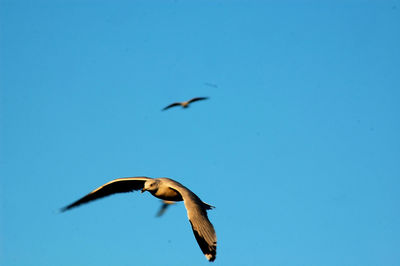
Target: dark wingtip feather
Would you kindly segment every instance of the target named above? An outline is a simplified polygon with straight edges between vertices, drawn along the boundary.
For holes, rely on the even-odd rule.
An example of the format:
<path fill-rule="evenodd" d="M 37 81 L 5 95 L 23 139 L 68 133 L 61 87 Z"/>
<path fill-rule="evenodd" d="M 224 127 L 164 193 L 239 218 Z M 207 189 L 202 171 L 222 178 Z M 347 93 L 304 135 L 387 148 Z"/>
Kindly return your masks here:
<path fill-rule="evenodd" d="M 181 104 L 179 103 L 173 103 L 163 108 L 162 111 L 164 111 L 173 107 L 178 106 Z"/>
<path fill-rule="evenodd" d="M 70 208 L 71 207 L 68 206 L 64 207 L 59 210 L 61 213 L 66 211 L 70 209 Z"/>
<path fill-rule="evenodd" d="M 74 204 L 71 204 L 60 209 L 60 212 L 64 212 L 69 210 L 80 205 L 81 204 L 77 204 L 73 203 Z"/>
<path fill-rule="evenodd" d="M 190 224 L 191 224 L 194 235 L 197 241 L 200 248 L 207 259 L 208 260 L 211 262 L 213 262 L 216 258 L 216 253 L 217 245 L 216 241 L 212 243 L 212 245 L 208 243 L 207 242 L 204 238 L 204 236 L 200 235 L 198 231 L 194 228 L 192 223 L 189 219 Z"/>
<path fill-rule="evenodd" d="M 206 256 L 209 261 L 210 262 L 214 262 L 216 258 L 217 257 L 211 254 L 207 254 L 211 256 L 209 259 L 207 256 Z"/>

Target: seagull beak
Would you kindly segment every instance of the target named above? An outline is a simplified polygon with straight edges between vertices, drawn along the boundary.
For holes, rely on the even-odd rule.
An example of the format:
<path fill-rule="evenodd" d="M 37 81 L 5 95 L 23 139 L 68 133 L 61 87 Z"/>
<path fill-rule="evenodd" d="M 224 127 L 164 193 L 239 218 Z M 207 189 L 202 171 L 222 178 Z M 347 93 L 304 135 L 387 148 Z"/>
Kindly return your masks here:
<path fill-rule="evenodd" d="M 147 190 L 144 188 L 142 188 L 141 193 L 145 192 Z"/>

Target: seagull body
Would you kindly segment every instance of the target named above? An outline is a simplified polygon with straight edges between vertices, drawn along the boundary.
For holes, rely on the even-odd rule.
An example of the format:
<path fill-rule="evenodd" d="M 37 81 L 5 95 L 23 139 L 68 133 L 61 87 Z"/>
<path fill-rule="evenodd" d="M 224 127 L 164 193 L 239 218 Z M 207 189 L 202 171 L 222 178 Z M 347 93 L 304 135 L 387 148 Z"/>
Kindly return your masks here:
<path fill-rule="evenodd" d="M 169 105 L 164 108 L 163 107 L 163 111 L 168 109 L 172 107 L 178 106 L 182 106 L 184 108 L 188 108 L 190 104 L 190 103 L 194 102 L 208 99 L 208 97 L 198 97 L 194 98 L 188 101 L 182 102 L 176 102 Z"/>
<path fill-rule="evenodd" d="M 130 177 L 128 178 L 119 178 L 111 181 L 99 187 L 80 199 L 62 209 L 62 212 L 78 206 L 116 193 L 129 192 L 136 190 L 141 190 L 142 193 L 146 191 L 150 192 L 154 196 L 163 200 L 165 204 L 171 204 L 172 202 L 183 201 L 186 208 L 188 217 L 194 234 L 200 248 L 206 257 L 210 262 L 214 261 L 216 257 L 216 234 L 213 226 L 209 220 L 206 212 L 214 207 L 204 202 L 190 190 L 181 184 L 169 178 L 154 178 L 154 179 L 146 177 Z"/>

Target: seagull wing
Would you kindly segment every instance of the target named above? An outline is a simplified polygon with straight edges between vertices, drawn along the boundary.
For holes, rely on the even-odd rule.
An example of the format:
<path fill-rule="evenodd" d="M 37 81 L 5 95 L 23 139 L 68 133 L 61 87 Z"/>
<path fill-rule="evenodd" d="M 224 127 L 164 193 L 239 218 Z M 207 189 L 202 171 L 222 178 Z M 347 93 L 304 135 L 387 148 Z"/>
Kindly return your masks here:
<path fill-rule="evenodd" d="M 164 111 L 172 107 L 179 106 L 182 104 L 178 102 L 175 103 L 173 103 L 169 105 L 162 109 L 162 111 Z"/>
<path fill-rule="evenodd" d="M 163 179 L 170 188 L 180 193 L 183 199 L 187 212 L 188 217 L 195 237 L 201 250 L 209 261 L 214 261 L 216 257 L 217 239 L 215 231 L 213 226 L 209 220 L 207 215 L 207 211 L 213 207 L 201 201 L 199 197 L 187 188 L 175 181 L 168 179 Z"/>
<path fill-rule="evenodd" d="M 94 190 L 85 196 L 71 204 L 61 209 L 63 212 L 70 209 L 89 202 L 117 193 L 129 192 L 142 189 L 144 187 L 144 183 L 151 178 L 145 177 L 130 177 L 126 178 L 119 178 L 111 181 L 105 184 Z"/>
<path fill-rule="evenodd" d="M 192 99 L 187 102 L 190 103 L 198 101 L 205 100 L 209 99 L 209 97 L 196 97 Z"/>

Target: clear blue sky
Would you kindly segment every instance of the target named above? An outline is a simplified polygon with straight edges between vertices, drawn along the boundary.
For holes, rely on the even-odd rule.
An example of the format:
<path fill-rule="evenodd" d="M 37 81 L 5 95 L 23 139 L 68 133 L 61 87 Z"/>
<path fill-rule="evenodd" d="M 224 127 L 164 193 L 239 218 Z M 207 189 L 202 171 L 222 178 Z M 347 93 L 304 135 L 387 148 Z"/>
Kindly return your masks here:
<path fill-rule="evenodd" d="M 8 1 L 0 0 L 0 264 L 9 266 L 68 265 L 209 265 L 196 243 L 182 203 L 174 206 L 161 218 L 154 217 L 160 202 L 147 193 L 116 195 L 61 214 L 59 209 L 113 178 L 132 176 L 171 177 L 189 187 L 206 202 L 217 207 L 208 213 L 218 235 L 218 252 L 215 265 L 349 266 L 400 265 L 400 31 L 400 1 L 181 1 Z M 162 108 L 172 102 L 189 99 L 195 96 L 209 96 L 210 100 L 194 104 L 186 110 L 178 108 L 162 112 Z"/>

